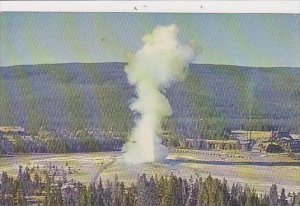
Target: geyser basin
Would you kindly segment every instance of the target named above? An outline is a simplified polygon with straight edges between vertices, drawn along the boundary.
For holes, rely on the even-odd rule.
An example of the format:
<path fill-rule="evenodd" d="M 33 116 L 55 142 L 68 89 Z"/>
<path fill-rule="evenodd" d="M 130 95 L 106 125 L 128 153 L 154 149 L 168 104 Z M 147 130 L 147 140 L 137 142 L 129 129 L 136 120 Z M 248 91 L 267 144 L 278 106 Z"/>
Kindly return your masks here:
<path fill-rule="evenodd" d="M 145 142 L 141 142 L 141 141 L 134 143 L 130 143 L 126 144 L 125 149 L 126 153 L 124 154 L 124 158 L 125 162 L 132 164 L 135 164 L 149 162 L 162 162 L 166 159 L 168 154 L 168 150 L 165 146 L 160 143 L 160 139 L 156 137 L 152 139 L 148 137 Z M 149 140 L 158 141 L 153 143 L 149 142 Z"/>

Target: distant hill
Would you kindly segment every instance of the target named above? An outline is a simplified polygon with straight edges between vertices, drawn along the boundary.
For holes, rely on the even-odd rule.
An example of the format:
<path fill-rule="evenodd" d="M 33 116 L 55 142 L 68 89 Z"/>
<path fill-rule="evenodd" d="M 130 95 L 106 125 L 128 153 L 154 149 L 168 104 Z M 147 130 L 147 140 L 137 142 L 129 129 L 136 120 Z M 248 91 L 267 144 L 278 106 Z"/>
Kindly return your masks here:
<path fill-rule="evenodd" d="M 129 109 L 130 100 L 135 96 L 134 88 L 128 84 L 124 69 L 125 63 L 93 63 L 89 64 L 77 63 L 69 63 L 67 64 L 30 65 L 6 67 L 0 67 L 0 125 L 17 125 L 32 129 L 42 126 L 49 129 L 58 128 L 87 128 L 98 127 L 104 130 L 121 131 L 130 131 L 134 124 L 134 115 Z M 246 128 L 267 130 L 274 128 L 292 129 L 296 132 L 300 132 L 300 68 L 257 68 L 221 65 L 210 65 L 190 64 L 189 69 L 189 74 L 186 81 L 172 84 L 166 94 L 171 104 L 173 111 L 172 117 L 165 120 L 164 127 L 175 132 L 180 132 L 190 135 L 194 135 L 204 130 L 210 130 L 228 128 Z"/>

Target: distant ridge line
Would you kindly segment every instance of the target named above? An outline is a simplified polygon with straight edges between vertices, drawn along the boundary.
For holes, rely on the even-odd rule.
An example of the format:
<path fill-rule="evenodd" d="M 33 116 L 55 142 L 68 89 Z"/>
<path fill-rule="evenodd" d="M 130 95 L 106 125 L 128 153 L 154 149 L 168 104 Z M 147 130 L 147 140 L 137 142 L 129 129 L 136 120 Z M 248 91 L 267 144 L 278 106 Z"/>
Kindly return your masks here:
<path fill-rule="evenodd" d="M 57 63 L 49 63 L 31 64 L 25 64 L 6 66 L 0 66 L 0 69 L 17 67 L 34 66 L 39 66 L 58 65 L 69 65 L 74 64 L 72 65 L 85 64 L 121 64 L 126 65 L 129 63 L 125 62 L 111 61 L 113 62 L 88 62 L 90 63 L 84 62 L 75 62 Z M 252 66 L 243 66 L 239 65 L 223 64 L 202 63 L 190 63 L 189 66 L 193 65 L 212 66 L 218 66 L 229 67 L 248 68 L 266 68 L 270 69 L 271 68 L 278 69 L 282 68 L 283 69 L 300 69 L 300 65 L 299 67 L 278 66 L 274 67 L 270 67 Z"/>

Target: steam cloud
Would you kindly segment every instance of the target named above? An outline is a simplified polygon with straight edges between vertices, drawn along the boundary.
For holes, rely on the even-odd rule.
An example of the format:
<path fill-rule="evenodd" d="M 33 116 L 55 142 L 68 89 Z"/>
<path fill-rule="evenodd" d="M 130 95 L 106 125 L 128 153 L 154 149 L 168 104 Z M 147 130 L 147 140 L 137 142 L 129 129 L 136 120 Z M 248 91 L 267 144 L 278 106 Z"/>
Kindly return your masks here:
<path fill-rule="evenodd" d="M 138 112 L 140 114 L 140 118 L 136 120 L 136 126 L 133 130 L 131 136 L 131 141 L 125 145 L 125 153 L 124 158 L 126 162 L 131 163 L 158 162 L 163 161 L 167 155 L 167 148 L 161 144 L 161 139 L 157 136 L 161 131 L 161 122 L 163 118 L 172 114 L 171 108 L 167 98 L 164 95 L 165 90 L 174 81 L 184 80 L 188 64 L 194 57 L 193 49 L 187 45 L 181 44 L 178 37 L 179 28 L 174 24 L 169 26 L 157 26 L 150 34 L 146 34 L 142 39 L 143 47 L 134 54 L 129 57 L 128 65 L 125 68 L 129 82 L 136 87 L 136 97 L 130 106 L 131 110 Z"/>

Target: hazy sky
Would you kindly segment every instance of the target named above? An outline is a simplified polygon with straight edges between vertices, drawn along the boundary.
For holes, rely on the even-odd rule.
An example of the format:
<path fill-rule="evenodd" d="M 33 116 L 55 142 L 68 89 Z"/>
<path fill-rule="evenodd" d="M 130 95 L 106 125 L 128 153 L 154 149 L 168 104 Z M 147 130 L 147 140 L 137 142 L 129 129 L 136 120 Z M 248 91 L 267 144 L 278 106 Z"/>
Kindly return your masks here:
<path fill-rule="evenodd" d="M 100 62 L 125 61 L 126 53 L 136 51 L 141 45 L 141 37 L 158 25 L 176 24 L 180 30 L 181 39 L 194 45 L 200 51 L 195 63 L 225 64 L 255 66 L 300 66 L 300 15 L 274 14 L 154 14 L 129 13 L 0 13 L 0 51 L 1 57 L 0 62 L 1 66 L 24 64 L 79 62 Z"/>

